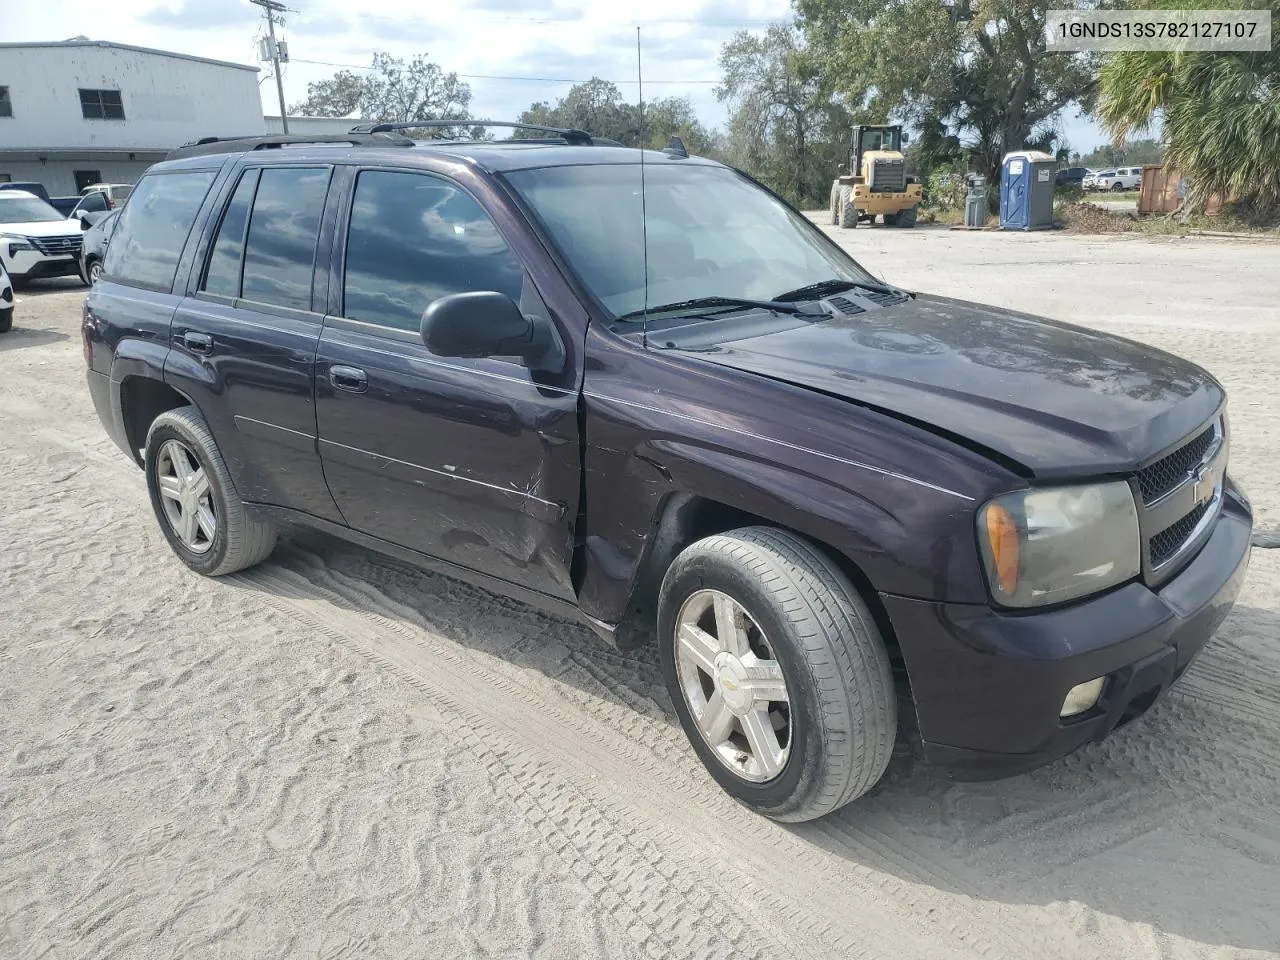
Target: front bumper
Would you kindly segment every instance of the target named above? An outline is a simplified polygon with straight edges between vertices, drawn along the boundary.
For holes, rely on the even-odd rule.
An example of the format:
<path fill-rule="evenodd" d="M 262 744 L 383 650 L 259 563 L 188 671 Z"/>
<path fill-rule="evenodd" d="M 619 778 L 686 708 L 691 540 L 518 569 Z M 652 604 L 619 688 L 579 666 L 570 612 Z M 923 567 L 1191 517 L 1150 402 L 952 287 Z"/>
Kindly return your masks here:
<path fill-rule="evenodd" d="M 10 275 L 24 280 L 31 279 L 72 275 L 80 275 L 79 253 L 57 256 L 51 256 L 32 249 L 18 249 L 10 256 L 6 250 L 5 265 Z"/>
<path fill-rule="evenodd" d="M 905 659 L 926 758 L 964 778 L 981 779 L 1020 773 L 1061 757 L 1085 743 L 1102 739 L 1118 726 L 1142 714 L 1176 681 L 1230 612 L 1247 570 L 1252 524 L 1251 510 L 1243 495 L 1229 485 L 1221 514 L 1208 541 L 1183 571 L 1155 591 L 1135 582 L 1095 598 L 1050 611 L 1012 614 L 977 605 L 939 603 L 882 595 Z M 1098 705 L 1078 716 L 1060 720 L 1059 711 L 1069 688 L 1102 675 L 1108 678 Z"/>

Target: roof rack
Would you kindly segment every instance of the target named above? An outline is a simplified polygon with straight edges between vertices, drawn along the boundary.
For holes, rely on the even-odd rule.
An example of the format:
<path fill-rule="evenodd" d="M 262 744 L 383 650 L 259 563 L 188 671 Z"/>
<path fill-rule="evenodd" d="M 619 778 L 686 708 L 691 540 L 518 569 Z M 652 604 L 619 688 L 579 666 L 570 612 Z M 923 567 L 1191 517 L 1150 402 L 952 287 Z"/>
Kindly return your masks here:
<path fill-rule="evenodd" d="M 444 129 L 460 127 L 498 127 L 533 131 L 551 134 L 573 145 L 594 145 L 597 141 L 586 131 L 570 128 L 562 128 L 516 122 L 460 120 L 426 120 L 389 123 L 360 124 L 352 128 L 352 134 L 368 133 L 377 134 L 402 130 L 425 129 Z"/>
<path fill-rule="evenodd" d="M 254 135 L 238 137 L 206 137 L 176 148 L 168 153 L 165 159 L 169 160 L 206 155 L 246 152 L 255 150 L 274 149 L 295 145 L 326 144 L 344 144 L 352 146 L 414 146 L 414 141 L 404 136 L 390 136 L 382 132 L 375 133 L 354 131 L 348 134 L 328 135 Z"/>

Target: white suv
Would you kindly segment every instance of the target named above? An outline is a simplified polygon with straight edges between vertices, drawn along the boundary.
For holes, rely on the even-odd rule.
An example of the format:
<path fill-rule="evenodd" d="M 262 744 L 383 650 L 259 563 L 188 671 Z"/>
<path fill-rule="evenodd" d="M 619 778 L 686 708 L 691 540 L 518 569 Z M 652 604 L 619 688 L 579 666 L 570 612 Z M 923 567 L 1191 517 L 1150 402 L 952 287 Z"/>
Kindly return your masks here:
<path fill-rule="evenodd" d="M 2 262 L 0 262 L 0 333 L 8 332 L 12 327 L 15 299 L 12 284 Z"/>
<path fill-rule="evenodd" d="M 1127 168 L 1118 168 L 1113 172 L 1109 172 L 1098 175 L 1095 189 L 1118 192 L 1128 190 L 1136 190 L 1141 186 L 1142 167 L 1129 167 Z"/>
<path fill-rule="evenodd" d="M 66 217 L 34 194 L 16 191 L 0 191 L 0 261 L 16 285 L 36 277 L 79 276 L 79 258 L 82 242 L 82 227 L 78 220 Z"/>

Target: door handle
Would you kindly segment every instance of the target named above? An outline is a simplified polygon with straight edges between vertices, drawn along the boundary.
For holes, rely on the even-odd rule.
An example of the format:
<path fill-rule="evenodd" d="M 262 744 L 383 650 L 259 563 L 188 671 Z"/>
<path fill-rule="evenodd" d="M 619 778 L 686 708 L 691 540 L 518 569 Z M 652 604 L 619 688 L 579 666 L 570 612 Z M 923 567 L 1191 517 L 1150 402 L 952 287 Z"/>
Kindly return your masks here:
<path fill-rule="evenodd" d="M 350 392 L 361 393 L 365 392 L 368 386 L 367 375 L 364 370 L 346 365 L 331 365 L 329 369 L 329 379 L 334 387 Z"/>
<path fill-rule="evenodd" d="M 213 344 L 213 340 L 210 335 L 193 331 L 188 331 L 183 334 L 183 344 L 194 353 L 205 354 L 211 353 Z"/>

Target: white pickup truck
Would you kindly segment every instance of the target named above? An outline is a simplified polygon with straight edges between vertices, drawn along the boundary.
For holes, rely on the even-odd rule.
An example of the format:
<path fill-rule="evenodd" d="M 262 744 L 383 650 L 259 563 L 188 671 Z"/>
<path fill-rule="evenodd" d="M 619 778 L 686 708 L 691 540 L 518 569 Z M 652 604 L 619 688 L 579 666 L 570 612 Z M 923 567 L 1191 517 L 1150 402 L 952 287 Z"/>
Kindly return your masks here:
<path fill-rule="evenodd" d="M 1094 189 L 1115 192 L 1136 190 L 1141 186 L 1142 168 L 1138 167 L 1123 167 L 1097 175 Z"/>
<path fill-rule="evenodd" d="M 32 194 L 17 190 L 0 192 L 0 261 L 15 284 L 42 277 L 78 276 L 83 230 L 79 218 L 64 216 L 45 201 Z"/>

